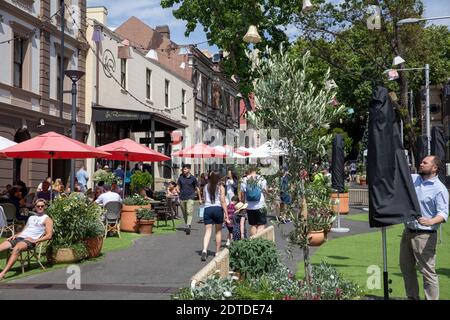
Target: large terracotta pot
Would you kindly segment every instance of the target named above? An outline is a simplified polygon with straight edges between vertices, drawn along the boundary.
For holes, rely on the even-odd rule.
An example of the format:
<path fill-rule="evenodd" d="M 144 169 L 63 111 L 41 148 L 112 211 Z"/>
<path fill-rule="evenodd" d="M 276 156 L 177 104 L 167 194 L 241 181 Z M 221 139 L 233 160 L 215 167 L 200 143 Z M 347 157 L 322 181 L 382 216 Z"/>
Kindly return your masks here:
<path fill-rule="evenodd" d="M 136 210 L 140 208 L 151 208 L 151 205 L 135 206 L 127 205 L 123 205 L 121 215 L 120 227 L 121 231 L 134 232 L 138 232 Z"/>
<path fill-rule="evenodd" d="M 56 263 L 71 263 L 79 261 L 80 259 L 75 255 L 74 251 L 70 248 L 59 248 L 61 249 L 57 249 L 56 253 L 53 258 L 53 262 Z"/>
<path fill-rule="evenodd" d="M 103 237 L 99 237 L 95 238 L 90 238 L 85 240 L 85 244 L 88 251 L 88 258 L 95 258 L 99 256 L 100 256 L 101 251 L 103 243 Z"/>
<path fill-rule="evenodd" d="M 349 193 L 339 193 L 339 201 L 340 201 L 338 210 L 338 204 L 332 205 L 332 211 L 336 213 L 339 211 L 339 213 L 345 215 L 349 213 Z M 331 197 L 332 203 L 334 203 L 338 198 L 338 194 L 336 193 L 332 193 Z"/>
<path fill-rule="evenodd" d="M 319 246 L 323 244 L 325 240 L 325 237 L 324 230 L 321 230 L 317 231 L 311 231 L 308 233 L 309 245 L 312 246 Z"/>
<path fill-rule="evenodd" d="M 154 233 L 152 231 L 155 221 L 156 220 L 140 220 L 138 223 L 138 227 L 140 235 L 141 234 L 150 234 Z"/>

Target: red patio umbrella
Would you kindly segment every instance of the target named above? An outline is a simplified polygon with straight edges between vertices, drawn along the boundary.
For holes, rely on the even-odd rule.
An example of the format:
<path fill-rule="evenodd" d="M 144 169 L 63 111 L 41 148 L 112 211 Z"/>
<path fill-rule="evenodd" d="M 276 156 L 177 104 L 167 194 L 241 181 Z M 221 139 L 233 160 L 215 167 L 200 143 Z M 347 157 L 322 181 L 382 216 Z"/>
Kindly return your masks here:
<path fill-rule="evenodd" d="M 172 154 L 172 156 L 186 158 L 225 158 L 227 157 L 226 153 L 220 151 L 208 146 L 208 145 L 202 143 L 198 143 L 198 144 L 193 145 Z"/>
<path fill-rule="evenodd" d="M 98 150 L 112 154 L 104 158 L 108 159 L 113 160 L 125 161 L 125 170 L 124 177 L 126 177 L 126 169 L 128 161 L 149 161 L 156 162 L 170 160 L 170 157 L 163 154 L 155 151 L 132 140 L 127 138 L 109 144 L 98 147 L 97 150 Z M 125 187 L 123 190 L 123 197 L 125 192 Z"/>
<path fill-rule="evenodd" d="M 1 151 L 6 156 L 14 158 L 26 158 L 51 159 L 51 173 L 50 175 L 53 179 L 53 159 L 70 159 L 93 158 L 100 158 L 111 155 L 109 153 L 98 150 L 93 147 L 55 132 L 48 132 L 28 140 L 5 149 Z"/>

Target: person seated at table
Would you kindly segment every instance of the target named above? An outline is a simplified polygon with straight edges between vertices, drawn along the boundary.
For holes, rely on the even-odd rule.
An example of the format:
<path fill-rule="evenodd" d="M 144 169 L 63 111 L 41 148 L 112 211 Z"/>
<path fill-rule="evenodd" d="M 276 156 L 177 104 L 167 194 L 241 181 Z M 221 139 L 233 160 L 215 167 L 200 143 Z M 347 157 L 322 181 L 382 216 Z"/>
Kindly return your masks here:
<path fill-rule="evenodd" d="M 93 201 L 96 201 L 101 194 L 103 194 L 104 190 L 103 189 L 104 184 L 101 186 L 99 186 L 95 187 L 93 195 Z"/>
<path fill-rule="evenodd" d="M 115 201 L 122 202 L 122 199 L 120 195 L 116 193 L 111 191 L 111 186 L 105 184 L 103 187 L 104 192 L 95 200 L 95 202 L 103 206 L 104 206 L 109 202 Z"/>
<path fill-rule="evenodd" d="M 55 181 L 54 185 L 53 183 L 53 192 L 60 193 L 58 194 L 64 193 L 64 184 L 62 183 L 62 179 L 58 178 Z"/>
<path fill-rule="evenodd" d="M 43 184 L 43 190 L 37 193 L 36 195 L 36 199 L 42 198 L 43 199 L 47 201 L 53 200 L 56 196 L 56 192 L 51 192 L 50 188 L 52 187 L 48 181 L 44 181 Z"/>
<path fill-rule="evenodd" d="M 5 190 L 2 191 L 1 195 L 8 196 L 9 196 L 9 193 L 12 187 L 12 185 L 11 184 L 7 184 Z"/>
<path fill-rule="evenodd" d="M 166 197 L 178 197 L 177 186 L 177 185 L 174 181 L 170 181 L 168 186 L 167 189 L 166 193 Z"/>
<path fill-rule="evenodd" d="M 111 185 L 111 191 L 116 193 L 120 195 L 122 195 L 123 190 L 119 187 L 116 181 L 113 181 Z"/>
<path fill-rule="evenodd" d="M 26 203 L 25 199 L 23 199 L 22 194 L 19 188 L 17 187 L 12 187 L 10 191 L 10 194 L 7 202 L 13 204 L 16 208 L 16 220 L 21 221 L 26 221 L 28 217 L 20 215 L 21 211 L 21 207 L 25 207 Z"/>
<path fill-rule="evenodd" d="M 39 192 L 43 190 L 42 188 L 43 184 L 44 181 L 46 181 L 50 184 L 52 184 L 52 179 L 49 175 L 47 178 L 39 184 L 36 190 L 36 192 Z"/>
<path fill-rule="evenodd" d="M 0 244 L 0 252 L 2 252 L 13 248 L 12 253 L 4 269 L 0 273 L 0 281 L 4 278 L 5 274 L 10 270 L 18 258 L 21 252 L 35 247 L 40 242 L 46 241 L 51 239 L 53 234 L 53 220 L 45 214 L 46 204 L 45 199 L 38 199 L 35 203 L 35 215 L 29 217 L 28 221 L 23 230 L 23 231 L 7 239 L 7 240 Z"/>
<path fill-rule="evenodd" d="M 26 185 L 23 181 L 19 180 L 18 182 L 17 180 L 16 186 L 19 187 L 20 190 L 23 198 L 25 198 L 26 197 L 28 193 L 28 189 Z"/>

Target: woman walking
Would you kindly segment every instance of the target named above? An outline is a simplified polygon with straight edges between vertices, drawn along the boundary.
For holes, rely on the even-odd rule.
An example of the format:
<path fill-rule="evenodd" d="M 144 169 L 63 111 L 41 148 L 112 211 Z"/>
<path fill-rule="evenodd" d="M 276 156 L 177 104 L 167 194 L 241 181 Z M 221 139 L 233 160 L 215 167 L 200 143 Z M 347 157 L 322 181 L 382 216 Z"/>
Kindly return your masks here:
<path fill-rule="evenodd" d="M 205 233 L 203 243 L 203 248 L 201 256 L 201 261 L 206 261 L 208 248 L 212 232 L 212 225 L 215 224 L 216 256 L 220 249 L 222 237 L 222 225 L 225 219 L 226 223 L 230 223 L 228 217 L 226 201 L 225 188 L 222 184 L 219 184 L 220 178 L 219 173 L 214 171 L 209 175 L 208 183 L 204 188 L 205 207 L 204 212 Z"/>

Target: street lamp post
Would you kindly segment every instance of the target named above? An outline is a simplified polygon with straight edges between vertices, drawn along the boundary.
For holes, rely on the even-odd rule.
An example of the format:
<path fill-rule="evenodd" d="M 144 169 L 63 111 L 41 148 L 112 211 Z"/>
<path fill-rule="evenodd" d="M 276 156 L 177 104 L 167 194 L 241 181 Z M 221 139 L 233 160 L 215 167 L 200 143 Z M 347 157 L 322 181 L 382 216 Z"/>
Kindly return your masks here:
<path fill-rule="evenodd" d="M 71 138 L 76 140 L 76 115 L 77 93 L 77 82 L 84 76 L 85 72 L 77 70 L 66 70 L 65 73 L 66 76 L 71 79 L 72 83 L 72 89 L 69 91 L 64 91 L 64 93 L 72 93 L 71 127 Z M 74 192 L 75 180 L 75 160 L 71 158 L 71 169 L 70 178 L 71 176 L 70 185 L 70 192 Z"/>
<path fill-rule="evenodd" d="M 429 71 L 429 64 L 426 64 L 425 67 L 421 68 L 410 68 L 394 69 L 397 71 L 408 71 L 421 70 L 425 70 L 425 87 L 426 91 L 425 112 L 425 131 L 427 138 L 427 155 L 431 155 L 431 136 L 430 109 L 430 92 L 429 88 L 430 84 Z"/>
<path fill-rule="evenodd" d="M 400 20 L 397 22 L 397 26 L 401 26 L 405 24 L 409 24 L 416 23 L 423 21 L 433 20 L 446 19 L 450 19 L 450 16 L 439 16 L 439 17 L 421 18 L 408 18 Z"/>
<path fill-rule="evenodd" d="M 426 124 L 427 146 L 427 155 L 431 155 L 431 140 L 430 117 L 430 103 L 429 96 L 430 98 L 429 83 L 429 66 L 430 65 L 426 64 L 424 70 L 425 68 L 425 72 L 426 106 Z M 450 16 L 437 16 L 439 17 L 419 18 L 408 18 L 397 21 L 397 26 L 401 26 L 406 24 L 410 24 L 417 23 L 423 21 L 435 20 L 444 19 L 450 19 Z"/>

